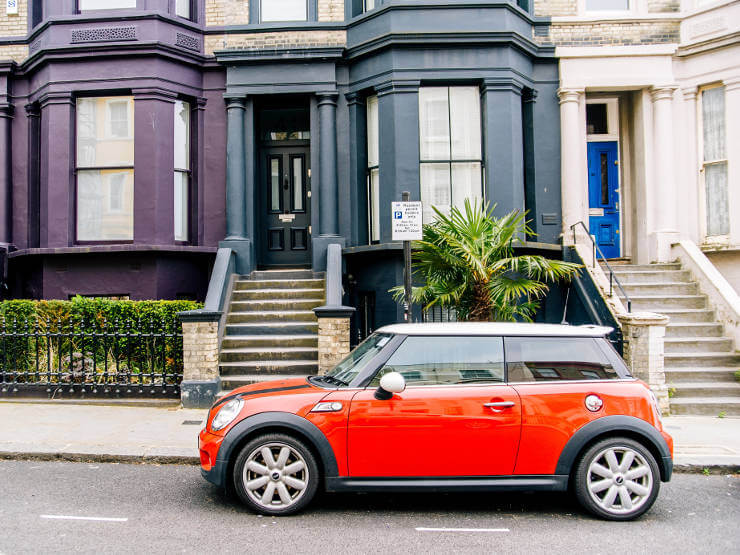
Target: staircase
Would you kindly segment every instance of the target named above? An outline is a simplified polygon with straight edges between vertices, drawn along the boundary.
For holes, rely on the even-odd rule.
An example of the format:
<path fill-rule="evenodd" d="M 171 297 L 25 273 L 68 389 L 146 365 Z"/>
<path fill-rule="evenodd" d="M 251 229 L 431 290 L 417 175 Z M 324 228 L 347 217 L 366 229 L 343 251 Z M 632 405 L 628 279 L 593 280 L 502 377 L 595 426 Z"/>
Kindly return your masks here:
<path fill-rule="evenodd" d="M 714 312 L 687 270 L 683 270 L 680 263 L 639 265 L 615 264 L 612 268 L 632 301 L 632 311 L 646 311 L 660 313 L 669 317 L 670 321 L 666 329 L 664 366 L 672 414 L 715 415 L 740 415 L 740 384 L 733 374 L 740 369 L 740 353 L 734 350 L 731 338 L 725 337 L 722 323 L 716 320 Z"/>
<path fill-rule="evenodd" d="M 240 276 L 235 282 L 229 306 L 224 333 L 220 346 L 219 363 L 222 393 L 244 385 L 269 380 L 302 377 L 318 372 L 318 323 L 312 309 L 324 304 L 324 278 L 318 278 L 309 270 L 270 270 L 254 272 L 248 276 Z"/>

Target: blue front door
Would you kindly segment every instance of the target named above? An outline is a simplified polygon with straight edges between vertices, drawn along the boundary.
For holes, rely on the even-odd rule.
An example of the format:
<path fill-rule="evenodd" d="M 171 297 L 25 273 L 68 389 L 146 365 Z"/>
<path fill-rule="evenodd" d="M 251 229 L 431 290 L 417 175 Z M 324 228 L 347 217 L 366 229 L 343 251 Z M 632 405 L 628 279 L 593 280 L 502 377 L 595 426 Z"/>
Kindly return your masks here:
<path fill-rule="evenodd" d="M 618 145 L 616 141 L 611 142 L 594 142 L 588 143 L 587 157 L 588 161 L 589 213 L 589 228 L 603 254 L 607 258 L 620 258 L 620 236 L 618 150 Z"/>

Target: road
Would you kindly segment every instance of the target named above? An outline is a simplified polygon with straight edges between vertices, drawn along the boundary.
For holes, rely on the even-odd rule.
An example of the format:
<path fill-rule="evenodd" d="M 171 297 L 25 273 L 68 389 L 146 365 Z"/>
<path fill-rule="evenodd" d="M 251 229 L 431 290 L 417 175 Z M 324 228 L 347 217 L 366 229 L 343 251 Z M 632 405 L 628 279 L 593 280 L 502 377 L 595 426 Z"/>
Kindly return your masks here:
<path fill-rule="evenodd" d="M 0 461 L 0 554 L 64 552 L 91 553 L 320 553 L 324 554 L 349 553 L 582 553 L 740 553 L 740 476 L 675 475 L 673 481 L 664 485 L 657 503 L 643 519 L 630 523 L 614 523 L 597 520 L 582 513 L 575 503 L 563 494 L 464 494 L 324 495 L 305 513 L 291 517 L 276 518 L 256 516 L 203 480 L 195 466 L 68 463 L 64 462 Z M 468 531 L 442 531 L 422 529 L 462 528 Z"/>

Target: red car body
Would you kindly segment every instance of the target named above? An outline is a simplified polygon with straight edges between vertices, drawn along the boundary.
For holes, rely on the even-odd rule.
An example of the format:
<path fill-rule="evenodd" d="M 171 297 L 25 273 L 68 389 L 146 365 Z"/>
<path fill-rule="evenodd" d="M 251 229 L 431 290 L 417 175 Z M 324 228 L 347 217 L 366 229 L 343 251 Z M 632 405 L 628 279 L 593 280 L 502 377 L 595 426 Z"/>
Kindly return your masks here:
<path fill-rule="evenodd" d="M 616 435 L 636 441 L 650 451 L 660 471 L 659 481 L 668 481 L 672 473 L 673 439 L 664 431 L 654 397 L 644 383 L 624 374 L 614 379 L 485 383 L 463 383 L 409 387 L 387 398 L 378 398 L 378 388 L 367 381 L 361 386 L 337 386 L 304 379 L 263 382 L 239 388 L 215 403 L 198 441 L 203 476 L 222 487 L 232 478 L 234 461 L 244 444 L 260 434 L 279 432 L 301 439 L 318 459 L 324 489 L 331 491 L 349 490 L 482 489 L 566 490 L 581 456 L 594 443 Z M 414 332 L 433 336 L 436 328 L 447 334 L 475 329 L 459 324 L 442 328 L 426 325 L 400 325 L 378 330 L 390 334 L 393 343 L 399 344 Z M 245 401 L 234 421 L 219 430 L 212 430 L 212 421 L 223 405 L 236 397 Z M 497 333 L 508 337 L 522 331 L 521 324 L 510 326 L 493 324 Z M 589 328 L 582 331 L 586 337 L 601 337 L 609 330 Z M 595 411 L 584 400 L 594 394 L 603 404 Z M 331 412 L 313 412 L 319 403 L 334 402 Z M 557 334 L 559 326 L 549 326 L 547 332 Z M 576 337 L 578 328 L 570 328 L 567 333 Z"/>

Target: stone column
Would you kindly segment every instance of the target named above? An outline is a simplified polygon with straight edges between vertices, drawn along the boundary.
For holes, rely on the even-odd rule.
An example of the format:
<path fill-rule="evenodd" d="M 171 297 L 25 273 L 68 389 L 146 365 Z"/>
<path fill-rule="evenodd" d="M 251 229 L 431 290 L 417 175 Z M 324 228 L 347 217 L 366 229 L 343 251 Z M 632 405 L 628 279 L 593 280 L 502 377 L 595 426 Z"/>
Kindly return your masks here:
<path fill-rule="evenodd" d="M 651 261 L 658 262 L 669 262 L 671 258 L 671 245 L 679 239 L 676 222 L 677 188 L 674 171 L 675 164 L 672 102 L 675 86 L 653 87 L 651 91 L 653 106 L 653 173 L 654 193 L 651 197 L 655 203 L 652 213 L 655 223 L 652 234 L 651 249 Z"/>
<path fill-rule="evenodd" d="M 484 83 L 482 96 L 483 120 L 483 128 L 485 135 L 485 176 L 486 198 L 496 204 L 495 212 L 498 217 L 515 210 L 523 211 L 525 206 L 524 177 L 523 130 L 522 121 L 522 97 L 523 85 L 513 79 L 486 79 Z"/>
<path fill-rule="evenodd" d="M 318 95 L 319 126 L 320 130 L 319 145 L 320 150 L 319 157 L 320 166 L 319 171 L 319 191 L 320 197 L 319 232 L 322 237 L 333 237 L 338 236 L 338 197 L 336 121 L 337 93 L 323 93 Z"/>
<path fill-rule="evenodd" d="M 5 103 L 0 103 L 0 249 L 11 243 L 12 239 L 12 195 L 11 148 L 11 138 L 10 131 L 13 114 L 13 105 Z"/>
<path fill-rule="evenodd" d="M 562 228 L 563 244 L 568 245 L 573 245 L 573 232 L 569 227 L 579 221 L 583 221 L 588 226 L 586 197 L 587 198 L 586 181 L 587 169 L 584 162 L 585 153 L 581 152 L 586 129 L 581 126 L 580 105 L 585 90 L 581 89 L 560 88 L 558 92 L 560 103 L 561 149 L 561 186 Z M 580 234 L 586 233 L 580 228 Z"/>
<path fill-rule="evenodd" d="M 681 205 L 683 209 L 679 217 L 685 218 L 684 229 L 689 231 L 690 238 L 699 244 L 699 240 L 701 226 L 699 221 L 700 215 L 698 208 L 700 206 L 698 180 L 697 146 L 698 142 L 697 125 L 697 100 L 698 90 L 696 86 L 692 86 L 682 89 L 684 126 L 681 132 L 685 134 L 686 139 L 682 147 L 680 165 L 680 170 L 685 176 L 682 185 L 686 185 L 682 193 Z"/>
<path fill-rule="evenodd" d="M 178 313 L 182 323 L 183 335 L 183 358 L 184 366 L 181 387 L 181 400 L 184 408 L 207 408 L 212 405 L 220 388 L 220 379 L 218 363 L 219 358 L 218 327 L 222 312 L 213 312 L 202 310 L 196 310 Z"/>
<path fill-rule="evenodd" d="M 624 358 L 633 376 L 646 382 L 657 398 L 662 412 L 666 415 L 669 411 L 669 397 L 665 381 L 664 364 L 664 337 L 669 318 L 661 314 L 645 312 L 637 312 L 619 316 L 624 339 Z"/>
<path fill-rule="evenodd" d="M 226 182 L 226 240 L 245 239 L 245 106 L 245 97 L 226 97 L 227 121 L 227 159 Z"/>

